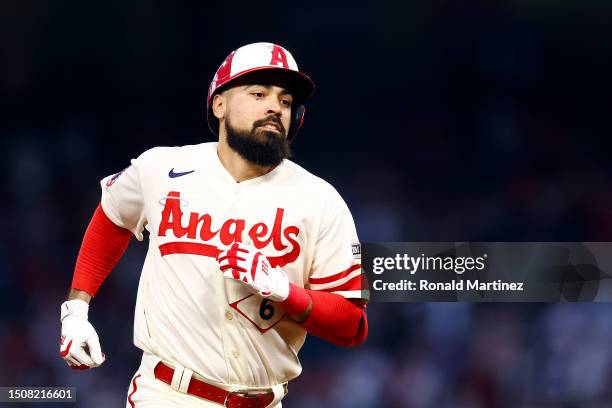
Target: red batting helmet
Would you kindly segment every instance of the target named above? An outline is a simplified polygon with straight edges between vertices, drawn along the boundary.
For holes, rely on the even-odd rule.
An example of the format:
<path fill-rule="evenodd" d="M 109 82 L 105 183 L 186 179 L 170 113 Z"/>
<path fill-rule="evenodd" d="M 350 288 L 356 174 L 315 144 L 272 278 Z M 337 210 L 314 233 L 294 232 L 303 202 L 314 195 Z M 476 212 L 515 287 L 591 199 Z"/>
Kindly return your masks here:
<path fill-rule="evenodd" d="M 272 43 L 260 42 L 246 45 L 231 52 L 219 67 L 209 87 L 207 101 L 207 114 L 209 129 L 218 136 L 219 122 L 212 112 L 212 102 L 214 95 L 226 89 L 237 78 L 262 70 L 275 71 L 289 81 L 290 91 L 294 100 L 291 125 L 287 136 L 290 140 L 296 135 L 303 122 L 304 116 L 304 108 L 303 104 L 314 92 L 314 82 L 306 75 L 300 72 L 294 58 L 289 51 L 282 47 Z"/>

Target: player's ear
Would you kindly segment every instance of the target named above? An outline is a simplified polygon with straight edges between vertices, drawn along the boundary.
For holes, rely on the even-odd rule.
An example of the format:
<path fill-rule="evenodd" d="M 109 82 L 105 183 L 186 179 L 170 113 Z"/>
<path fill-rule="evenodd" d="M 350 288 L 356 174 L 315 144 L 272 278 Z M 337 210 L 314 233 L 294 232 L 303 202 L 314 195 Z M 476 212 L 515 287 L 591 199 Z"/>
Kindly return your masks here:
<path fill-rule="evenodd" d="M 213 97 L 212 106 L 212 111 L 215 117 L 220 120 L 221 119 L 225 116 L 227 99 L 221 92 L 221 94 L 217 94 Z"/>

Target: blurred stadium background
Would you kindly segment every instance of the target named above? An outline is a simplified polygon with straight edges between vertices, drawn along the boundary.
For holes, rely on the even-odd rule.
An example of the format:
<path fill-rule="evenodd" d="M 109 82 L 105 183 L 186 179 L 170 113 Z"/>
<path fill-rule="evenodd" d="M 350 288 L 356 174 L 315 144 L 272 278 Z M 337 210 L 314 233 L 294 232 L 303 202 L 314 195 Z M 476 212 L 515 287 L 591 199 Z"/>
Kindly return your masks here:
<path fill-rule="evenodd" d="M 294 144 L 295 161 L 334 184 L 352 208 L 361 241 L 612 241 L 611 137 L 612 5 L 609 1 L 415 1 L 191 2 L 180 7 L 171 1 L 106 1 L 102 2 L 7 0 L 0 1 L 0 84 L 2 151 L 0 278 L 0 385 L 78 386 L 78 407 L 123 406 L 129 381 L 141 356 L 132 343 L 133 306 L 145 245 L 134 242 L 93 303 L 91 318 L 109 358 L 103 366 L 90 372 L 73 372 L 58 356 L 59 306 L 66 294 L 83 231 L 99 199 L 98 180 L 125 167 L 134 156 L 155 145 L 178 145 L 211 141 L 203 115 L 205 93 L 216 68 L 230 50 L 253 41 L 275 41 L 291 49 L 302 69 L 313 77 L 319 89 L 308 105 L 305 127 Z M 338 349 L 310 336 L 302 352 L 303 374 L 291 383 L 284 407 L 612 407 L 612 306 L 608 304 L 509 304 L 416 303 L 369 305 L 370 338 L 358 349 Z"/>

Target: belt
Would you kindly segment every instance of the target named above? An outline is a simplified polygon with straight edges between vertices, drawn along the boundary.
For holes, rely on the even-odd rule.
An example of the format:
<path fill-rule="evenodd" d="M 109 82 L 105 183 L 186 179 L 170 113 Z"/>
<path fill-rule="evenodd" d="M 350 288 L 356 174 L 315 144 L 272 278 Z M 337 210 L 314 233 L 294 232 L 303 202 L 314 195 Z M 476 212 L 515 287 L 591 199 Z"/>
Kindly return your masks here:
<path fill-rule="evenodd" d="M 180 378 L 175 379 L 175 370 L 159 361 L 154 370 L 154 377 L 170 385 L 174 388 L 173 383 L 180 384 L 180 388 L 176 388 L 178 390 L 219 404 L 229 408 L 263 408 L 268 406 L 274 399 L 274 393 L 270 391 L 263 393 L 250 393 L 247 391 L 240 391 L 230 392 L 192 377 L 191 370 L 184 369 L 181 377 L 185 377 L 185 371 L 190 371 L 190 377 L 188 384 Z"/>

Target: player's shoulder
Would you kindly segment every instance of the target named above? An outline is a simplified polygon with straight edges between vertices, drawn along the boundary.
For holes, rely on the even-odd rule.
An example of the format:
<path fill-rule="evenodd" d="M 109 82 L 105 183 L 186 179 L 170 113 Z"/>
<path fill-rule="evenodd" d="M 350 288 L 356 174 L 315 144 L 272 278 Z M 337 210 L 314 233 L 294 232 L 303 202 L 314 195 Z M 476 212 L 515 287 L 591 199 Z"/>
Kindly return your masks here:
<path fill-rule="evenodd" d="M 207 154 L 213 157 L 217 143 L 215 142 L 208 142 L 204 143 L 178 146 L 157 146 L 144 151 L 136 160 L 144 166 L 151 164 L 159 164 L 168 161 L 184 160 L 188 162 L 191 159 L 197 159 L 202 160 Z"/>
<path fill-rule="evenodd" d="M 324 179 L 312 173 L 293 161 L 286 159 L 283 164 L 285 170 L 292 184 L 301 189 L 317 195 L 320 197 L 337 198 L 341 199 L 340 195 L 333 185 Z"/>
<path fill-rule="evenodd" d="M 285 160 L 284 166 L 292 186 L 301 192 L 295 196 L 303 197 L 316 198 L 313 200 L 309 200 L 309 205 L 315 210 L 320 212 L 326 220 L 332 220 L 335 218 L 341 218 L 346 215 L 351 213 L 344 199 L 332 184 L 320 177 L 313 174 L 296 163 L 289 160 Z"/>

